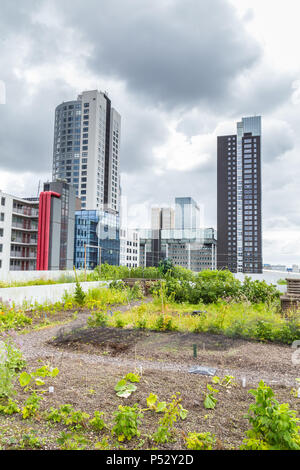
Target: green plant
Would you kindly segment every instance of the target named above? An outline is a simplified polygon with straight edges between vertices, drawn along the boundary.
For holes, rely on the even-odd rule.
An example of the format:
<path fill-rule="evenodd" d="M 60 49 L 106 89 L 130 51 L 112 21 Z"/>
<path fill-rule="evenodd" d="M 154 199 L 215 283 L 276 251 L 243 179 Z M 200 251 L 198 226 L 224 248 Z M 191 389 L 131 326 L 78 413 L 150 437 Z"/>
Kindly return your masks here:
<path fill-rule="evenodd" d="M 58 409 L 51 407 L 46 419 L 55 423 L 59 423 L 61 422 L 67 426 L 69 426 L 73 429 L 79 430 L 87 426 L 88 420 L 90 415 L 79 410 L 75 410 L 72 405 L 68 404 L 64 404 Z M 97 416 L 101 417 L 97 415 L 95 417 L 97 420 Z M 97 421 L 93 421 L 94 424 Z"/>
<path fill-rule="evenodd" d="M 14 346 L 9 342 L 0 341 L 0 397 L 7 398 L 11 396 L 15 393 L 14 388 L 14 382 L 15 376 L 17 371 L 21 370 L 26 364 L 26 362 L 23 358 L 21 351 Z"/>
<path fill-rule="evenodd" d="M 217 399 L 214 395 L 220 392 L 218 391 L 220 390 L 215 389 L 209 384 L 207 384 L 207 388 L 208 392 L 203 392 L 205 396 L 204 403 L 205 410 L 206 409 L 214 409 L 216 406 L 218 400 Z"/>
<path fill-rule="evenodd" d="M 186 417 L 188 412 L 182 407 L 181 402 L 180 393 L 178 392 L 171 397 L 172 401 L 164 407 L 161 402 L 163 414 L 159 421 L 159 425 L 157 431 L 153 434 L 153 438 L 156 443 L 165 443 L 169 441 L 172 436 L 174 425 L 178 418 L 184 420 Z M 154 397 L 153 399 L 153 395 L 149 402 L 149 398 L 148 396 L 147 404 L 153 405 Z"/>
<path fill-rule="evenodd" d="M 33 392 L 26 401 L 25 405 L 22 409 L 22 415 L 23 419 L 27 419 L 36 416 L 40 406 L 40 402 L 43 398 L 34 391 Z"/>
<path fill-rule="evenodd" d="M 82 288 L 78 280 L 78 279 L 75 267 L 74 266 L 74 271 L 76 283 L 76 286 L 74 296 L 75 301 L 78 305 L 83 306 L 85 302 L 86 296 L 86 294 L 84 293 Z"/>
<path fill-rule="evenodd" d="M 100 431 L 106 427 L 106 425 L 103 419 L 102 418 L 104 414 L 103 412 L 95 411 L 94 413 L 94 417 L 90 420 L 89 421 L 89 425 L 94 429 L 97 431 Z"/>
<path fill-rule="evenodd" d="M 134 383 L 138 383 L 140 382 L 140 378 L 141 378 L 139 374 L 135 373 L 127 373 L 124 378 L 124 379 Z"/>
<path fill-rule="evenodd" d="M 30 390 L 34 390 L 33 386 L 39 386 L 45 385 L 45 381 L 41 379 L 49 376 L 53 378 L 57 376 L 59 372 L 59 368 L 51 368 L 48 364 L 38 368 L 34 372 L 30 373 L 25 371 L 20 374 L 19 379 L 20 384 L 24 389 L 26 391 Z"/>
<path fill-rule="evenodd" d="M 91 327 L 103 327 L 107 326 L 108 322 L 108 319 L 107 315 L 102 311 L 104 310 L 99 310 L 95 312 L 93 312 L 93 316 L 89 317 L 88 316 L 87 323 L 90 328 Z"/>
<path fill-rule="evenodd" d="M 260 381 L 258 388 L 249 391 L 255 398 L 255 403 L 250 406 L 246 417 L 253 428 L 246 432 L 248 439 L 245 439 L 241 447 L 243 450 L 254 449 L 293 450 L 300 450 L 299 420 L 296 416 L 296 411 L 290 410 L 289 405 L 285 403 L 281 404 L 275 399 L 273 390 L 262 381 Z"/>
<path fill-rule="evenodd" d="M 231 386 L 236 386 L 235 377 L 233 376 L 225 375 L 224 378 L 221 379 L 220 377 L 216 376 L 215 375 L 212 379 L 213 384 L 218 384 L 226 388 L 231 388 Z"/>
<path fill-rule="evenodd" d="M 17 413 L 18 413 L 21 411 L 17 403 L 15 402 L 11 399 L 9 399 L 7 404 L 5 405 L 0 405 L 0 414 L 4 414 L 11 415 Z"/>
<path fill-rule="evenodd" d="M 185 437 L 186 445 L 188 449 L 195 450 L 212 450 L 212 449 L 216 442 L 215 436 L 213 435 L 209 432 L 201 433 L 189 432 L 187 437 Z"/>
<path fill-rule="evenodd" d="M 95 445 L 95 449 L 98 450 L 109 450 L 110 448 L 109 441 L 107 436 L 105 436 L 101 441 L 96 443 Z"/>
<path fill-rule="evenodd" d="M 165 402 L 157 402 L 158 398 L 156 394 L 150 393 L 149 397 L 147 399 L 147 406 L 149 410 L 153 410 L 157 412 L 157 413 L 162 412 L 166 409 L 167 405 L 168 404 L 164 401 Z"/>
<path fill-rule="evenodd" d="M 136 392 L 137 387 L 131 383 L 128 383 L 127 380 L 123 379 L 121 379 L 117 384 L 115 387 L 115 391 L 117 392 L 117 396 L 121 397 L 122 398 L 128 398 L 135 390 Z"/>
<path fill-rule="evenodd" d="M 83 436 L 76 434 L 61 432 L 60 436 L 57 440 L 57 442 L 60 446 L 61 451 L 62 450 L 82 450 L 86 449 L 89 444 L 89 441 Z"/>
<path fill-rule="evenodd" d="M 21 439 L 19 442 L 19 448 L 22 449 L 40 449 L 44 445 L 44 441 L 39 439 L 38 432 L 34 430 L 30 430 L 29 432 L 23 434 Z"/>
<path fill-rule="evenodd" d="M 142 419 L 143 415 L 137 404 L 132 407 L 119 405 L 119 411 L 114 412 L 114 419 L 115 425 L 112 429 L 112 434 L 117 436 L 118 441 L 130 440 L 135 436 L 139 437 L 141 432 L 137 429 Z"/>

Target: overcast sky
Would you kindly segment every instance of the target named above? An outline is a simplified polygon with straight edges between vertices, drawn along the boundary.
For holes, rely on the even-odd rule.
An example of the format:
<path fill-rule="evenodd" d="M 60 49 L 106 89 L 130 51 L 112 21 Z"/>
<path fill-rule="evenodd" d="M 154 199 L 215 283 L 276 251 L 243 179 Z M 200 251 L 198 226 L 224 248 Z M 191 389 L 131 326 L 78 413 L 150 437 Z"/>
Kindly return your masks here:
<path fill-rule="evenodd" d="M 21 196 L 37 195 L 39 183 L 51 178 L 53 141 L 54 109 L 60 102 L 75 99 L 82 90 L 97 89 L 108 92 L 114 106 L 122 116 L 121 168 L 123 194 L 128 197 L 130 225 L 147 226 L 150 205 L 171 205 L 176 196 L 193 196 L 201 206 L 205 226 L 216 226 L 216 185 L 217 135 L 236 133 L 236 123 L 241 117 L 257 114 L 262 115 L 263 135 L 263 218 L 264 262 L 291 264 L 300 262 L 300 65 L 299 52 L 300 36 L 299 19 L 300 9 L 299 0 L 212 0 L 0 0 L 0 79 L 6 86 L 6 104 L 0 104 L 0 189 Z"/>

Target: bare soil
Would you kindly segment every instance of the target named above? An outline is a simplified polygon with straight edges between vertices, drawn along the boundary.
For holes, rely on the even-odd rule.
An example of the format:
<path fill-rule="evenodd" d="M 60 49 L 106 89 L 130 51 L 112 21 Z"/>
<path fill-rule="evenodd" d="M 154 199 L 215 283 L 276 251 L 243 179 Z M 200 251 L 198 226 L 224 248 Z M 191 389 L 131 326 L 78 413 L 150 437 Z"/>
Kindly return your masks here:
<path fill-rule="evenodd" d="M 89 312 L 79 312 L 78 318 L 64 327 L 54 326 L 22 335 L 11 333 L 15 342 L 22 350 L 27 360 L 29 370 L 33 370 L 42 363 L 47 363 L 60 369 L 59 375 L 48 383 L 54 386 L 54 394 L 45 393 L 40 415 L 37 420 L 23 420 L 19 415 L 11 417 L 0 416 L 0 445 L 5 448 L 12 448 L 9 440 L 12 435 L 22 435 L 28 428 L 38 430 L 40 437 L 45 440 L 42 448 L 49 449 L 59 448 L 56 440 L 60 433 L 67 430 L 61 423 L 51 427 L 42 417 L 42 411 L 68 403 L 92 416 L 95 410 L 103 411 L 110 430 L 113 425 L 113 414 L 120 404 L 132 405 L 137 402 L 142 408 L 146 408 L 146 399 L 151 392 L 157 394 L 160 400 L 170 401 L 175 392 L 181 393 L 183 407 L 188 410 L 188 419 L 176 423 L 175 441 L 162 445 L 157 445 L 147 437 L 157 429 L 160 415 L 148 411 L 144 413 L 141 429 L 141 437 L 123 445 L 128 448 L 184 449 L 184 437 L 189 431 L 210 432 L 216 435 L 219 449 L 239 448 L 249 426 L 244 416 L 254 399 L 248 392 L 262 379 L 271 385 L 279 402 L 287 402 L 300 414 L 300 399 L 291 395 L 291 387 L 295 385 L 295 378 L 300 377 L 300 367 L 292 364 L 292 348 L 285 346 L 259 343 L 215 335 L 111 328 L 100 328 L 84 329 Z M 228 389 L 219 386 L 218 402 L 215 410 L 205 410 L 203 403 L 207 383 L 211 383 L 211 377 L 191 374 L 188 370 L 195 365 L 214 367 L 218 376 L 222 377 L 226 374 L 235 376 L 237 385 Z M 118 398 L 113 388 L 125 374 L 137 370 L 142 374 L 141 382 L 137 384 L 137 390 L 127 399 Z M 110 432 L 102 431 L 99 435 L 86 430 L 92 446 Z M 25 394 L 17 385 L 19 402 L 23 401 Z M 193 358 L 193 347 L 197 344 L 197 358 Z M 246 388 L 241 383 L 242 377 L 246 377 Z M 109 437 L 114 449 L 118 445 Z"/>

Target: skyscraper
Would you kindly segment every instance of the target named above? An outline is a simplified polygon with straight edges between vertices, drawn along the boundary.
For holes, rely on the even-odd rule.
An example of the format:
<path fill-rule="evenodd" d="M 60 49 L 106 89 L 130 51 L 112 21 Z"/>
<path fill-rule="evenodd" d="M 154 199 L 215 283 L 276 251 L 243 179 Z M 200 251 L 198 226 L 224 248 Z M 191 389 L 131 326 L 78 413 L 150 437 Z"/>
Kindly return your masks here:
<path fill-rule="evenodd" d="M 121 120 L 121 116 L 111 105 L 111 101 L 105 93 L 95 90 L 82 92 L 76 100 L 62 103 L 55 110 L 54 144 L 53 155 L 53 180 L 63 179 L 76 188 L 76 195 L 80 197 L 82 202 L 82 209 L 91 210 L 108 210 L 116 213 L 119 212 L 120 198 L 120 186 L 119 171 Z"/>
<path fill-rule="evenodd" d="M 175 228 L 179 230 L 186 230 L 184 229 L 192 230 L 197 230 L 200 226 L 200 211 L 198 206 L 194 200 L 190 197 L 175 197 Z"/>
<path fill-rule="evenodd" d="M 261 116 L 242 118 L 241 122 L 237 122 L 237 135 L 218 136 L 218 157 L 217 188 L 218 196 L 217 207 L 218 241 L 217 264 L 218 269 L 227 268 L 233 272 L 262 273 L 262 244 L 261 211 Z"/>

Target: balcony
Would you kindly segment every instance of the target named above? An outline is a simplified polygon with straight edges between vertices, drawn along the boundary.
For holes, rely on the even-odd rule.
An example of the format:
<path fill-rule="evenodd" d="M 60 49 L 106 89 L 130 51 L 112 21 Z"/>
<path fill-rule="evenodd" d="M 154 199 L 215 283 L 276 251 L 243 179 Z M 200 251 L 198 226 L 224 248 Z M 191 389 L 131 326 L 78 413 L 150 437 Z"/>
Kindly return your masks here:
<path fill-rule="evenodd" d="M 18 222 L 14 221 L 12 221 L 12 229 L 28 231 L 32 231 L 37 232 L 38 230 L 38 226 L 36 225 L 32 225 Z"/>
<path fill-rule="evenodd" d="M 39 212 L 37 209 L 29 207 L 17 208 L 13 207 L 12 212 L 12 213 L 23 216 L 33 218 L 38 218 L 39 214 Z"/>
<path fill-rule="evenodd" d="M 19 237 L 12 235 L 11 239 L 11 243 L 13 244 L 24 245 L 26 246 L 31 245 L 37 245 L 37 240 L 36 238 L 32 238 L 25 236 L 28 234 L 24 234 L 24 236 L 23 237 Z"/>
<path fill-rule="evenodd" d="M 36 254 L 36 253 L 23 254 L 19 252 L 15 252 L 11 251 L 10 256 L 11 259 L 26 260 L 35 260 L 37 255 Z"/>

